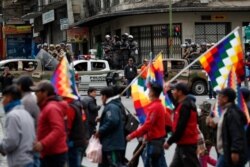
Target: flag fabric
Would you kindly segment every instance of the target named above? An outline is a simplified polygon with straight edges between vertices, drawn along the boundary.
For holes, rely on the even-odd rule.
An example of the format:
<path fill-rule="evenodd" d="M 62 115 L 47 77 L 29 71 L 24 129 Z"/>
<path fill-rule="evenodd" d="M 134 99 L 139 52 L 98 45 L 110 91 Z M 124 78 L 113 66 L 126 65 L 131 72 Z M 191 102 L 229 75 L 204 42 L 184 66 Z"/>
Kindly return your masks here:
<path fill-rule="evenodd" d="M 147 88 L 145 85 L 145 80 L 143 79 L 144 78 L 138 77 L 131 86 L 131 93 L 133 100 L 134 105 L 136 112 L 136 114 L 138 118 L 140 123 L 144 123 L 146 118 L 145 109 L 145 108 L 150 102 L 148 97 L 148 93 Z"/>
<path fill-rule="evenodd" d="M 238 84 L 238 81 L 235 68 L 233 66 L 229 74 L 226 82 L 223 88 L 232 88 L 236 93 L 236 103 L 245 115 L 247 119 L 248 123 L 250 123 L 250 118 L 247 106 L 242 94 L 240 90 L 240 88 Z M 219 108 L 218 101 L 217 99 L 213 112 L 212 110 L 212 115 L 216 117 L 220 117 L 222 114 L 222 110 L 220 106 Z"/>
<path fill-rule="evenodd" d="M 73 69 L 71 69 L 66 57 L 64 56 L 58 65 L 52 76 L 51 81 L 51 82 L 55 89 L 55 92 L 60 96 L 73 99 L 79 99 L 79 97 L 75 81 L 75 77 Z"/>
<path fill-rule="evenodd" d="M 230 71 L 233 65 L 235 67 L 238 79 L 238 83 L 242 82 L 244 80 L 245 74 L 243 56 L 243 51 L 240 37 L 238 31 L 234 31 L 219 43 L 215 45 L 212 49 L 199 58 L 199 60 L 204 69 L 208 74 L 210 79 L 211 79 L 212 86 L 215 91 L 217 90 L 221 90 L 223 87 L 228 77 Z"/>
<path fill-rule="evenodd" d="M 237 81 L 238 81 L 235 68 L 233 67 L 229 74 L 226 86 L 227 87 L 234 89 L 236 92 L 237 97 L 236 99 L 236 103 L 243 112 L 245 115 L 247 119 L 248 123 L 250 123 L 250 118 L 248 110 L 248 108 L 241 92 L 239 85 L 238 86 Z"/>
<path fill-rule="evenodd" d="M 162 63 L 163 58 L 162 53 L 158 54 L 156 60 L 153 62 L 149 62 L 147 76 L 146 80 L 144 80 L 140 77 L 136 79 L 136 81 L 132 84 L 131 88 L 132 96 L 134 102 L 134 106 L 138 117 L 140 121 L 140 123 L 144 123 L 144 122 L 146 118 L 145 109 L 148 104 L 149 106 L 150 101 L 148 96 L 150 83 L 155 82 L 162 86 L 163 87 L 164 80 L 163 77 L 164 72 L 163 63 Z M 173 103 L 172 103 L 167 94 L 168 93 L 162 93 L 160 96 L 161 101 L 164 106 L 170 109 L 173 109 L 174 107 Z"/>

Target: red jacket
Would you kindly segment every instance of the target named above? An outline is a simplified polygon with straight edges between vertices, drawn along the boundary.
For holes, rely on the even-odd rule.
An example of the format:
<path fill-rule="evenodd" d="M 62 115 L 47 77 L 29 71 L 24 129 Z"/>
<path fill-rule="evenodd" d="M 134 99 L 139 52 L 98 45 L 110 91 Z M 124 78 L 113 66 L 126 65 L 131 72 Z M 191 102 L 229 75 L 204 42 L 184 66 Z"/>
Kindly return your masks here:
<path fill-rule="evenodd" d="M 168 143 L 169 144 L 176 143 L 180 145 L 196 145 L 198 140 L 197 120 L 197 113 L 195 104 L 190 100 L 187 97 L 183 102 L 179 104 L 175 110 L 173 126 L 173 135 L 169 138 Z"/>
<path fill-rule="evenodd" d="M 67 135 L 66 136 L 65 121 L 66 111 L 68 107 L 67 103 L 63 101 L 58 101 L 53 98 L 55 97 L 50 97 L 41 104 L 39 105 L 41 110 L 40 115 L 38 121 L 37 136 L 37 140 L 43 145 L 43 149 L 41 153 L 42 158 L 43 157 L 49 155 L 59 154 L 64 153 L 68 151 L 68 149 L 66 141 Z"/>
<path fill-rule="evenodd" d="M 135 131 L 129 135 L 132 138 L 140 137 L 144 135 L 146 136 L 147 141 L 150 141 L 154 139 L 157 139 L 165 137 L 166 134 L 165 129 L 165 109 L 162 104 L 160 99 L 157 99 L 149 104 L 146 108 L 146 120 L 144 124 L 139 128 Z"/>

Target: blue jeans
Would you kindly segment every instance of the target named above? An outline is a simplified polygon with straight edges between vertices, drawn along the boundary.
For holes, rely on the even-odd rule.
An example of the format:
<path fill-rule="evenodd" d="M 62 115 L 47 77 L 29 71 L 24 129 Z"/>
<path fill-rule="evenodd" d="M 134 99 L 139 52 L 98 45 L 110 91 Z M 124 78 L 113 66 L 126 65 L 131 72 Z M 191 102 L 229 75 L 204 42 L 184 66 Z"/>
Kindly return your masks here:
<path fill-rule="evenodd" d="M 126 92 L 126 96 L 129 97 L 131 96 L 131 88 L 128 88 Z M 131 80 L 127 79 L 127 86 L 134 80 Z"/>
<path fill-rule="evenodd" d="M 34 153 L 34 163 L 33 167 L 40 167 L 40 154 L 38 153 Z"/>
<path fill-rule="evenodd" d="M 231 165 L 226 162 L 225 159 L 224 155 L 219 155 L 217 162 L 216 167 L 244 167 L 244 165 Z"/>
<path fill-rule="evenodd" d="M 82 156 L 83 148 L 77 148 L 71 147 L 73 148 L 69 148 L 68 154 L 69 162 L 69 167 L 79 167 L 81 166 Z"/>
<path fill-rule="evenodd" d="M 151 144 L 148 143 L 144 149 L 143 154 L 142 152 L 142 157 L 144 165 L 144 167 L 167 167 L 167 165 L 164 155 L 164 150 L 162 145 L 162 148 L 161 153 L 156 155 L 154 155 L 153 151 L 155 146 Z"/>
<path fill-rule="evenodd" d="M 24 166 L 25 167 L 34 167 L 35 164 L 33 163 L 34 162 L 30 163 Z"/>
<path fill-rule="evenodd" d="M 67 165 L 68 156 L 67 158 L 67 153 L 63 153 L 61 154 L 50 155 L 43 157 L 41 160 L 40 158 L 41 162 L 41 167 L 65 167 L 66 163 Z"/>

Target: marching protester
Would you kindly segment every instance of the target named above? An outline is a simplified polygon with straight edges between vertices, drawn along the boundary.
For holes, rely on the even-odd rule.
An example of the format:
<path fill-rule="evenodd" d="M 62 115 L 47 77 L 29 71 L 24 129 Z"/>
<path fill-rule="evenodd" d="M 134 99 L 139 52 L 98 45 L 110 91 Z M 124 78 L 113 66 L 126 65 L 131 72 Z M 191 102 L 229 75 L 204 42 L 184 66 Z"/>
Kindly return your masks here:
<path fill-rule="evenodd" d="M 238 107 L 235 103 L 236 95 L 235 91 L 230 88 L 226 88 L 219 92 L 218 101 L 219 106 L 222 108 L 222 115 L 217 125 L 217 148 L 220 155 L 219 156 L 218 161 L 216 167 L 244 167 L 247 159 L 247 143 L 244 128 L 247 122 L 246 118 L 244 114 Z"/>
<path fill-rule="evenodd" d="M 129 58 L 128 63 L 125 67 L 124 72 L 124 77 L 126 78 L 127 82 L 127 86 L 130 85 L 130 84 L 137 75 L 137 69 L 135 65 L 133 63 L 133 59 L 131 58 Z M 126 96 L 128 99 L 131 95 L 131 89 L 129 88 L 126 92 Z"/>
<path fill-rule="evenodd" d="M 198 139 L 197 118 L 197 112 L 195 103 L 189 98 L 187 96 L 189 91 L 188 90 L 188 86 L 183 83 L 179 83 L 174 86 L 173 91 L 173 97 L 177 103 L 176 104 L 173 126 L 173 133 L 171 137 L 166 141 L 164 145 L 165 149 L 168 149 L 173 143 L 177 144 L 174 156 L 172 161 L 170 165 L 170 167 L 199 167 L 200 165 L 196 152 Z"/>
<path fill-rule="evenodd" d="M 143 64 L 141 68 L 141 71 L 143 71 L 141 75 L 142 78 L 145 79 L 146 79 L 148 71 L 146 68 L 148 67 L 148 59 L 144 59 L 143 62 Z"/>
<path fill-rule="evenodd" d="M 128 141 L 132 140 L 133 138 L 142 137 L 145 135 L 146 145 L 145 149 L 144 147 L 143 158 L 144 166 L 147 167 L 152 167 L 150 166 L 157 167 L 163 166 L 167 167 L 166 162 L 164 155 L 164 148 L 163 150 L 164 139 L 166 135 L 165 126 L 165 109 L 162 104 L 160 99 L 159 98 L 161 93 L 163 89 L 159 84 L 155 83 L 151 83 L 150 86 L 149 96 L 151 103 L 147 106 L 146 111 L 146 120 L 144 124 L 135 131 L 128 135 L 127 138 Z"/>
<path fill-rule="evenodd" d="M 40 110 L 37 104 L 36 96 L 32 93 L 30 87 L 33 86 L 33 81 L 31 77 L 29 76 L 22 76 L 17 79 L 16 83 L 22 94 L 22 98 L 21 101 L 25 108 L 30 114 L 34 120 L 35 125 L 37 128 L 37 122 Z"/>
<path fill-rule="evenodd" d="M 68 149 L 66 141 L 67 136 L 65 126 L 66 128 L 66 122 L 65 118 L 68 107 L 67 103 L 62 101 L 56 96 L 54 88 L 49 81 L 43 80 L 38 85 L 30 87 L 32 91 L 34 91 L 37 97 L 37 102 L 41 110 L 40 115 L 38 121 L 37 135 L 37 139 L 34 143 L 33 147 L 34 151 L 41 153 L 41 167 L 50 167 L 54 166 L 59 167 L 64 167 L 67 161 L 67 155 Z"/>
<path fill-rule="evenodd" d="M 67 125 L 66 129 L 68 136 L 67 142 L 68 144 L 68 149 L 69 147 L 68 153 L 69 167 L 81 167 L 81 163 L 83 155 L 85 150 L 84 149 L 87 144 L 86 130 L 84 126 L 84 123 L 82 117 L 82 105 L 80 100 L 76 100 L 69 98 L 62 97 L 67 102 L 69 106 L 67 112 Z"/>
<path fill-rule="evenodd" d="M 98 167 L 106 167 L 123 165 L 123 163 L 124 159 L 123 154 L 125 150 L 125 146 L 124 127 L 122 119 L 122 115 L 121 110 L 119 99 L 115 98 L 112 98 L 114 95 L 113 89 L 110 87 L 106 87 L 101 90 L 101 99 L 103 103 L 104 107 L 103 113 L 102 114 L 100 118 L 100 125 L 99 129 L 95 132 L 95 137 L 100 138 L 100 141 L 102 145 L 102 163 L 98 165 L 100 166 Z"/>
<path fill-rule="evenodd" d="M 88 90 L 88 96 L 85 97 L 81 100 L 85 109 L 87 117 L 88 136 L 89 139 L 94 133 L 95 133 L 97 124 L 96 119 L 98 116 L 98 111 L 100 110 L 101 106 L 97 105 L 96 100 L 97 93 L 96 92 L 96 88 L 90 87 Z"/>
<path fill-rule="evenodd" d="M 7 155 L 8 167 L 15 167 L 19 166 L 24 167 L 33 167 L 33 147 L 33 143 L 35 139 L 35 129 L 34 122 L 32 118 L 29 113 L 25 110 L 23 105 L 21 103 L 21 93 L 17 86 L 13 85 L 8 87 L 2 92 L 3 96 L 3 100 L 2 101 L 6 115 L 5 128 L 5 134 L 4 138 L 0 142 L 0 154 Z"/>
<path fill-rule="evenodd" d="M 207 167 L 208 165 L 209 164 L 213 166 L 217 165 L 216 164 L 216 160 L 210 156 L 210 151 L 213 146 L 215 146 L 216 132 L 214 129 L 207 125 L 207 120 L 211 111 L 211 107 L 212 105 L 206 101 L 204 101 L 200 106 L 200 112 L 201 112 L 198 120 L 199 126 L 200 129 L 204 137 L 206 149 L 201 153 L 199 158 L 201 163 L 201 167 Z"/>
<path fill-rule="evenodd" d="M 248 109 L 248 112 L 250 112 L 250 91 L 249 89 L 245 87 L 241 87 L 240 90 L 245 101 Z M 250 164 L 250 126 L 248 125 L 247 124 L 246 133 L 247 143 L 248 157 L 248 161 Z"/>

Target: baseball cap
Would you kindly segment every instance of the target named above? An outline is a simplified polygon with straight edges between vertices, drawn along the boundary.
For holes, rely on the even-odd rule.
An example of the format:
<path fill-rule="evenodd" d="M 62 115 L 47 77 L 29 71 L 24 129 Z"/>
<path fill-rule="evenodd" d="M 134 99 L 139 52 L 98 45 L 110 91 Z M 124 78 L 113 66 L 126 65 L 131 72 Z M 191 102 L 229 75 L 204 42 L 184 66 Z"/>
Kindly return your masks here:
<path fill-rule="evenodd" d="M 226 97 L 228 97 L 229 101 L 234 101 L 236 97 L 236 92 L 231 88 L 226 88 L 220 91 L 217 91 L 217 93 L 222 95 Z"/>
<path fill-rule="evenodd" d="M 48 80 L 44 80 L 42 81 L 41 81 L 37 84 L 35 86 L 31 86 L 30 89 L 35 92 L 42 91 L 47 91 L 55 94 L 55 91 L 53 86 Z"/>
<path fill-rule="evenodd" d="M 178 83 L 174 85 L 171 85 L 171 88 L 174 89 L 178 90 L 183 92 L 184 95 L 188 95 L 189 91 L 188 86 L 184 83 Z"/>

